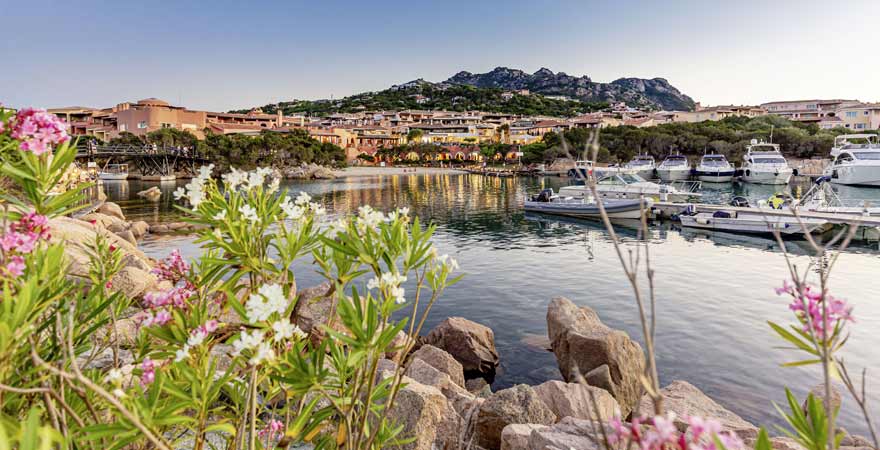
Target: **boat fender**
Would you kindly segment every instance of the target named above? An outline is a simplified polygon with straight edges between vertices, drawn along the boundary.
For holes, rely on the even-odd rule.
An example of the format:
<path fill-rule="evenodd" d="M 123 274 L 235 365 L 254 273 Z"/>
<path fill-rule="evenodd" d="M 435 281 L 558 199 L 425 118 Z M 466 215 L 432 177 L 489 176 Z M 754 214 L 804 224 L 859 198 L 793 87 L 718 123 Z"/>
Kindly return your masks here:
<path fill-rule="evenodd" d="M 794 176 L 798 176 L 799 175 L 799 171 L 796 167 L 792 172 Z"/>
<path fill-rule="evenodd" d="M 709 219 L 703 218 L 698 218 L 694 220 L 700 224 L 706 225 L 710 224 L 711 221 Z"/>
<path fill-rule="evenodd" d="M 750 176 L 750 169 L 747 169 L 745 172 L 746 177 L 747 176 Z"/>

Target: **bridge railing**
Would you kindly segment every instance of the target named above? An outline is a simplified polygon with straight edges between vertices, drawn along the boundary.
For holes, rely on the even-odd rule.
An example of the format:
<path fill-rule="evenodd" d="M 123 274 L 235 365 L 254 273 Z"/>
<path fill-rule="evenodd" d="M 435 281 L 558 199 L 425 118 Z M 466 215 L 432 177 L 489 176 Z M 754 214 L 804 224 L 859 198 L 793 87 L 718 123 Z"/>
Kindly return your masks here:
<path fill-rule="evenodd" d="M 123 155 L 139 155 L 180 156 L 194 158 L 203 159 L 203 155 L 194 148 L 148 144 L 139 145 L 131 144 L 106 144 L 80 140 L 77 144 L 78 156 L 82 157 L 87 156 L 107 156 L 108 154 Z"/>

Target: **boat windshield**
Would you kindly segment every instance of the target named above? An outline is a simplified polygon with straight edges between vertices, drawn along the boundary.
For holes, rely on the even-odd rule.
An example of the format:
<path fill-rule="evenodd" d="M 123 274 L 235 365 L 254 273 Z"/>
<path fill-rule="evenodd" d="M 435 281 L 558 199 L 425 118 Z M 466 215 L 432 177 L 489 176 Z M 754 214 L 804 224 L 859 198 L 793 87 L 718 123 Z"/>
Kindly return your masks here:
<path fill-rule="evenodd" d="M 686 159 L 682 157 L 678 158 L 674 158 L 670 157 L 663 161 L 662 165 L 665 166 L 685 166 L 688 164 Z"/>
<path fill-rule="evenodd" d="M 758 164 L 786 164 L 785 159 L 780 157 L 756 157 L 752 159 L 753 163 Z"/>
<path fill-rule="evenodd" d="M 717 155 L 719 156 L 707 156 L 703 157 L 701 164 L 705 166 L 726 166 L 729 164 L 723 156 Z"/>
<path fill-rule="evenodd" d="M 654 161 L 653 159 L 641 158 L 636 158 L 630 162 L 630 165 L 635 166 L 640 166 L 651 165 L 655 162 Z"/>
<path fill-rule="evenodd" d="M 880 160 L 880 152 L 852 152 L 856 159 L 861 160 Z"/>
<path fill-rule="evenodd" d="M 642 182 L 646 181 L 641 177 L 639 175 L 626 173 L 622 173 L 618 175 L 626 184 L 630 184 L 635 183 Z"/>
<path fill-rule="evenodd" d="M 602 178 L 597 181 L 597 184 L 604 185 L 623 185 L 641 182 L 645 181 L 643 178 L 635 174 L 625 173 L 619 173 L 621 174 L 610 175 Z"/>

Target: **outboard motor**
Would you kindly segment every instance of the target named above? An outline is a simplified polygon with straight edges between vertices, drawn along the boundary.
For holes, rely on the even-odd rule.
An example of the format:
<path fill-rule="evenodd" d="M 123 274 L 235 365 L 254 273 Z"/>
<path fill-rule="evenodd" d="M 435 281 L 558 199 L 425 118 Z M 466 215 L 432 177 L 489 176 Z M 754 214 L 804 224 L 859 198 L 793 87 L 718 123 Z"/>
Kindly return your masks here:
<path fill-rule="evenodd" d="M 750 204 L 747 198 L 742 196 L 736 196 L 731 199 L 730 204 L 731 206 L 740 207 L 750 207 Z"/>
<path fill-rule="evenodd" d="M 542 190 L 537 196 L 533 197 L 533 201 L 540 202 L 550 202 L 552 197 L 555 194 L 551 188 L 547 188 Z"/>

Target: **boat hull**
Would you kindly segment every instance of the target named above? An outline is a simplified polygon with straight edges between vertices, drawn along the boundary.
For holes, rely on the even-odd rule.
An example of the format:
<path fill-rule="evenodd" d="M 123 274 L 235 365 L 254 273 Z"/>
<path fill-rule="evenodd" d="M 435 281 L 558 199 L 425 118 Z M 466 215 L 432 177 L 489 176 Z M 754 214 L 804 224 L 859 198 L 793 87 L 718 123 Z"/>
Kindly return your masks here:
<path fill-rule="evenodd" d="M 129 174 L 125 173 L 99 173 L 99 179 L 107 181 L 116 181 L 127 180 Z"/>
<path fill-rule="evenodd" d="M 651 168 L 649 169 L 638 169 L 636 172 L 637 175 L 644 179 L 648 180 L 656 178 L 655 171 L 655 169 Z"/>
<path fill-rule="evenodd" d="M 699 197 L 699 194 L 695 194 L 683 192 L 676 192 L 672 193 L 638 189 L 626 190 L 615 190 L 602 186 L 597 186 L 597 192 L 600 197 L 604 199 L 623 200 L 636 200 L 645 197 L 655 201 L 686 202 L 693 197 Z M 568 186 L 560 189 L 559 194 L 563 196 L 570 196 L 576 198 L 582 198 L 592 196 L 590 188 L 586 186 Z"/>
<path fill-rule="evenodd" d="M 715 217 L 709 213 L 701 213 L 694 215 L 681 215 L 680 220 L 683 227 L 751 234 L 773 234 L 777 232 L 783 235 L 794 235 L 824 232 L 830 228 L 830 224 L 824 220 L 803 218 L 799 221 L 795 218 L 786 218 L 756 214 L 732 214 L 733 217 L 726 218 L 722 217 Z"/>
<path fill-rule="evenodd" d="M 542 202 L 526 201 L 524 205 L 524 211 L 578 218 L 593 219 L 601 218 L 601 213 L 597 204 L 584 203 L 580 204 L 572 202 Z M 603 205 L 609 218 L 620 219 L 640 219 L 643 206 L 646 211 L 650 209 L 650 201 L 643 202 L 639 200 L 611 200 L 609 201 L 603 201 Z"/>
<path fill-rule="evenodd" d="M 876 165 L 850 165 L 834 167 L 825 172 L 831 177 L 831 182 L 835 184 L 862 186 L 867 186 L 880 187 L 880 164 Z"/>
<path fill-rule="evenodd" d="M 658 168 L 656 171 L 658 176 L 661 180 L 666 182 L 673 181 L 677 181 L 688 180 L 691 172 L 690 168 L 678 169 L 670 169 Z"/>
<path fill-rule="evenodd" d="M 783 169 L 771 171 L 765 171 L 746 168 L 743 171 L 742 179 L 744 182 L 756 184 L 781 185 L 785 185 L 789 183 L 793 173 L 791 169 Z"/>
<path fill-rule="evenodd" d="M 176 181 L 176 175 L 148 175 L 146 176 L 142 176 L 141 179 L 143 181 L 157 181 L 161 182 L 170 181 Z"/>
<path fill-rule="evenodd" d="M 722 183 L 731 182 L 736 172 L 732 169 L 731 170 L 719 171 L 703 171 L 697 170 L 696 175 L 697 179 L 702 182 L 718 183 Z"/>

